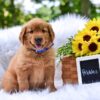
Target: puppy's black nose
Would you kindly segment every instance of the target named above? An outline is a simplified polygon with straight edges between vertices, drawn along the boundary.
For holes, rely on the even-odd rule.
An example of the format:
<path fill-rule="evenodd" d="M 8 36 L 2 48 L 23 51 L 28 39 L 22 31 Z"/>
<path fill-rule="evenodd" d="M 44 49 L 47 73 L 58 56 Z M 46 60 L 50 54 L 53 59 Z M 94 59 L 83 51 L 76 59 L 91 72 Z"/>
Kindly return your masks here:
<path fill-rule="evenodd" d="M 42 42 L 42 38 L 35 38 L 35 42 L 38 44 L 40 44 Z"/>

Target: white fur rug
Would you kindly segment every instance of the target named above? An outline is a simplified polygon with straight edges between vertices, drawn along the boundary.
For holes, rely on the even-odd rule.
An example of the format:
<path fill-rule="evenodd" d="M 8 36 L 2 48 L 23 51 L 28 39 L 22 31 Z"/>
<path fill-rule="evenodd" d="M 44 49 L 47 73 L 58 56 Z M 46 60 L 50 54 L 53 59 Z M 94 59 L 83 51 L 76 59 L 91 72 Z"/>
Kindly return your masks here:
<path fill-rule="evenodd" d="M 55 84 L 58 89 L 57 91 L 52 93 L 48 93 L 48 90 L 38 91 L 28 91 L 21 93 L 11 94 L 5 93 L 1 88 L 0 93 L 0 100 L 34 100 L 32 99 L 37 100 L 100 100 L 100 94 L 99 96 L 100 90 L 100 83 L 91 84 L 85 85 L 70 85 L 62 86 L 61 73 L 61 68 L 60 64 L 58 67 L 58 58 L 56 61 L 56 71 L 55 80 Z M 56 20 L 51 22 L 52 25 L 56 36 L 54 43 L 55 43 L 55 49 L 56 49 L 62 45 L 63 44 L 64 44 L 67 38 L 74 35 L 77 31 L 83 28 L 85 23 L 86 23 L 88 19 L 84 17 L 81 17 L 77 15 L 66 15 L 61 17 L 60 17 Z M 2 79 L 2 77 L 12 56 L 14 55 L 20 44 L 18 39 L 21 28 L 21 26 L 16 26 L 8 29 L 0 30 L 0 79 Z"/>
<path fill-rule="evenodd" d="M 5 93 L 2 89 L 0 92 L 0 100 L 100 100 L 100 83 L 96 83 L 96 84 L 87 85 L 77 86 L 68 85 L 64 86 L 59 89 L 58 90 L 58 91 L 52 93 L 48 93 L 48 90 L 40 91 L 36 91 L 38 92 L 34 91 L 27 91 L 22 93 L 10 94 Z"/>

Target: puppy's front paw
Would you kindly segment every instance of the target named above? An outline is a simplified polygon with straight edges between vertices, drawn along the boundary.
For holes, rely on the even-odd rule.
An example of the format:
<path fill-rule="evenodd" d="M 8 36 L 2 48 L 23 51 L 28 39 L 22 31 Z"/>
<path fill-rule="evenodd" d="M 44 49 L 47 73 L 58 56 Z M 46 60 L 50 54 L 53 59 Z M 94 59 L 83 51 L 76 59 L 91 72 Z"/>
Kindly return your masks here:
<path fill-rule="evenodd" d="M 21 91 L 21 92 L 29 90 L 29 87 L 27 86 L 22 85 L 24 86 L 19 87 L 19 91 Z"/>
<path fill-rule="evenodd" d="M 19 90 L 15 89 L 13 91 L 12 89 L 9 93 L 11 94 L 19 92 L 17 91 Z"/>
<path fill-rule="evenodd" d="M 48 90 L 51 92 L 55 92 L 57 89 L 54 87 L 52 87 Z"/>

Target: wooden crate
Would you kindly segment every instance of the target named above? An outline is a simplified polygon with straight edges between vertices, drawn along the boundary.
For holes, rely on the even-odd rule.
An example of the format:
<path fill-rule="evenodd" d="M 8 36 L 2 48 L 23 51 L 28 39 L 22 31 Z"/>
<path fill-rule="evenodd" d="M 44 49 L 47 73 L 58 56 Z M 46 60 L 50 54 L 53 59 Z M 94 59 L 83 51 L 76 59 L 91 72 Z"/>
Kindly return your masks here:
<path fill-rule="evenodd" d="M 62 79 L 64 84 L 68 83 L 69 84 L 77 84 L 78 82 L 77 70 L 76 63 L 76 58 L 73 56 L 67 56 L 63 57 L 61 61 L 62 61 Z"/>

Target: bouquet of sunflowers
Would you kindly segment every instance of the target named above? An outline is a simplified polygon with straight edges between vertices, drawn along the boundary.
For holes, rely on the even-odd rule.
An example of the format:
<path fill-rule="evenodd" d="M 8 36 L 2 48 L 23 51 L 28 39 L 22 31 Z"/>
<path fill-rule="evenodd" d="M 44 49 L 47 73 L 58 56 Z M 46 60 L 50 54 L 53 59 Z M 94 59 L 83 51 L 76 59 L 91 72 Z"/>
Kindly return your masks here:
<path fill-rule="evenodd" d="M 70 41 L 69 41 L 63 46 L 58 49 L 58 53 L 57 54 L 61 56 L 65 56 L 68 54 L 65 54 L 69 51 L 67 50 L 70 50 L 70 55 L 74 55 L 73 54 L 77 57 L 81 56 L 85 56 L 99 54 L 100 52 L 100 19 L 94 19 L 89 21 L 86 23 L 86 24 L 84 29 L 80 31 L 72 38 L 70 38 Z"/>
<path fill-rule="evenodd" d="M 73 54 L 74 52 L 76 56 L 80 56 L 91 55 L 99 54 L 100 52 L 100 20 L 98 19 L 99 20 L 94 19 L 92 20 L 91 20 L 88 22 L 87 23 L 85 29 L 83 29 L 83 30 L 78 32 L 74 37 L 72 43 Z"/>

